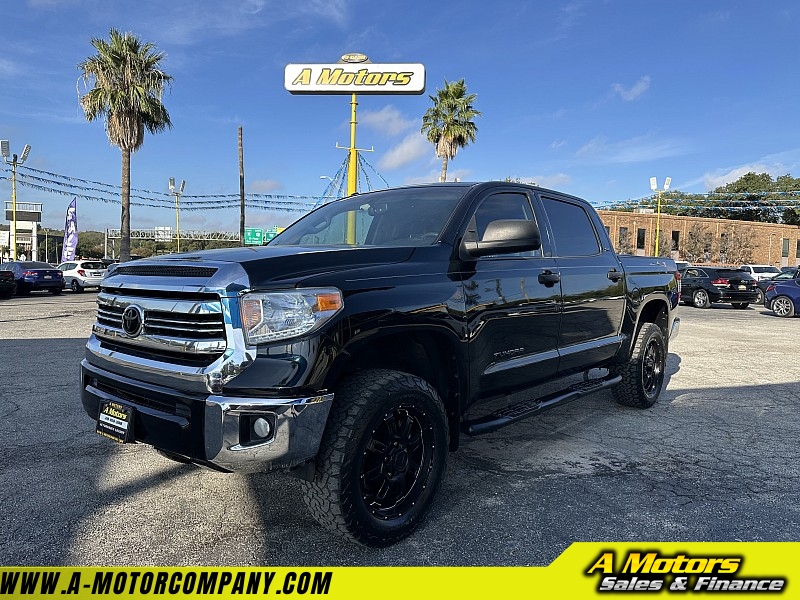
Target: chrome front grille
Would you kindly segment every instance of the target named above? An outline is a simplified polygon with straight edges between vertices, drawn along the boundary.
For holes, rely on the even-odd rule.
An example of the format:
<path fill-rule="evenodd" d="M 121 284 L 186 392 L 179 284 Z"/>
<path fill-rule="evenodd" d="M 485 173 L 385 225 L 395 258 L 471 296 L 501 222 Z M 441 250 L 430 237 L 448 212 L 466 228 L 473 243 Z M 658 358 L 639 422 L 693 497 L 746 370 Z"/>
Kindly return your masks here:
<path fill-rule="evenodd" d="M 139 354 L 151 350 L 161 358 L 175 354 L 176 359 L 183 356 L 194 361 L 205 358 L 210 362 L 223 353 L 227 347 L 225 323 L 222 304 L 219 298 L 210 299 L 208 294 L 193 298 L 184 294 L 179 297 L 171 297 L 165 292 L 162 297 L 154 296 L 151 291 L 146 294 L 136 290 L 122 290 L 116 294 L 101 291 L 97 298 L 98 308 L 96 322 L 93 327 L 93 333 L 102 342 L 106 341 L 117 350 L 127 348 L 134 350 Z M 123 314 L 129 306 L 137 307 L 142 321 L 138 331 L 126 331 Z"/>

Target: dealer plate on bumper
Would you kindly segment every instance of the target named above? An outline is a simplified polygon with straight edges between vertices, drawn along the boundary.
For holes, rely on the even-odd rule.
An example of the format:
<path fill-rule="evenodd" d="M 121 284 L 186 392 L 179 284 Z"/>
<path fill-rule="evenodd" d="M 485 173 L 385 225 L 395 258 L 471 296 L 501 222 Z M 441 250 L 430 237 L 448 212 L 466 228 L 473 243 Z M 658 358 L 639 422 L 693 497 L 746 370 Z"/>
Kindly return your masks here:
<path fill-rule="evenodd" d="M 132 443 L 135 439 L 133 435 L 134 413 L 134 408 L 114 401 L 106 401 L 100 403 L 99 413 L 97 422 L 96 433 L 120 443 Z"/>

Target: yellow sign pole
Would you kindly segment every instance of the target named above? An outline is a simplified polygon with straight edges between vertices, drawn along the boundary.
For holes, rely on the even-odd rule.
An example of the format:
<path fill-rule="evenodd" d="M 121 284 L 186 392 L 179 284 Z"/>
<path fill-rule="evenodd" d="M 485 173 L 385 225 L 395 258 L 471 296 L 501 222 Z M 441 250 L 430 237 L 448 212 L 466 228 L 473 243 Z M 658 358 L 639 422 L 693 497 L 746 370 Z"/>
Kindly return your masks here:
<path fill-rule="evenodd" d="M 657 205 L 657 215 L 655 247 L 655 256 L 658 257 L 659 255 L 659 248 L 660 228 L 661 202 L 662 192 L 659 190 L 657 193 L 658 198 Z"/>
<path fill-rule="evenodd" d="M 351 127 L 348 174 L 348 196 L 352 196 L 357 192 L 358 176 L 358 153 L 356 145 L 357 105 L 357 95 L 354 93 L 351 98 L 351 119 L 350 123 Z M 356 243 L 356 215 L 355 211 L 349 211 L 347 217 L 347 243 L 353 245 Z"/>

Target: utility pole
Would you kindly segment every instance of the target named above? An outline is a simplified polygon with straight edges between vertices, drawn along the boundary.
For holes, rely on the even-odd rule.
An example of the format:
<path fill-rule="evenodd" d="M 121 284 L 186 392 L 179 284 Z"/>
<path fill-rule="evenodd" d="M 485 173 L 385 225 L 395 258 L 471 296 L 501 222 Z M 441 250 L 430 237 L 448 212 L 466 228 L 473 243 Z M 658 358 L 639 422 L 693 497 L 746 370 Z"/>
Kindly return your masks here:
<path fill-rule="evenodd" d="M 240 226 L 239 230 L 240 234 L 240 245 L 245 246 L 245 192 L 244 175 L 243 152 L 243 135 L 242 126 L 238 126 L 238 149 L 239 171 L 240 203 Z"/>

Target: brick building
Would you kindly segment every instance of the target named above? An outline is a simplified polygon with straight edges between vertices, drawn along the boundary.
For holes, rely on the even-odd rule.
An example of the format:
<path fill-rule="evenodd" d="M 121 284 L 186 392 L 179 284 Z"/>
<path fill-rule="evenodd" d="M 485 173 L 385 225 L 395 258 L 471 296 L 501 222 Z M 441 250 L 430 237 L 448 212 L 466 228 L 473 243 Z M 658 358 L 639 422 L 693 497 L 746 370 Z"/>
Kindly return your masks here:
<path fill-rule="evenodd" d="M 756 264 L 771 264 L 777 266 L 800 266 L 800 226 L 769 223 L 670 215 L 662 213 L 660 219 L 659 254 L 665 255 L 664 248 L 670 248 L 672 257 L 697 263 Z M 655 239 L 657 216 L 654 212 L 627 212 L 599 210 L 600 216 L 616 249 L 620 252 L 647 255 L 655 254 Z"/>

